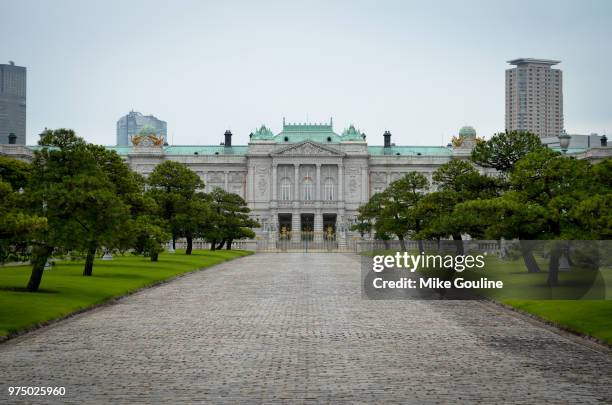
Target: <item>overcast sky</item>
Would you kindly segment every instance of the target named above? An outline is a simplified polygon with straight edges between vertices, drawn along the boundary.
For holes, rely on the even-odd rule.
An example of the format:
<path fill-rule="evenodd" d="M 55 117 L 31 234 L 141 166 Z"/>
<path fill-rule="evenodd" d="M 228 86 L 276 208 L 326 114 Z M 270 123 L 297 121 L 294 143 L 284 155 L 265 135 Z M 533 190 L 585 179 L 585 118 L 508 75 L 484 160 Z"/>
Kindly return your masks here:
<path fill-rule="evenodd" d="M 323 122 L 332 117 L 338 134 L 351 123 L 367 132 L 369 144 L 382 144 L 382 133 L 389 129 L 396 144 L 445 145 L 461 126 L 470 124 L 484 137 L 504 129 L 504 72 L 508 60 L 520 57 L 558 59 L 564 74 L 565 127 L 569 133 L 612 132 L 612 1 L 345 1 L 108 1 L 49 1 L 0 0 L 0 61 L 12 60 L 28 69 L 27 110 L 27 142 L 32 145 L 43 128 L 69 127 L 93 143 L 115 144 L 117 119 L 132 109 L 166 120 L 171 144 L 219 144 L 227 127 L 234 132 L 234 144 L 246 144 L 250 132 L 263 123 L 279 133 L 283 116 L 290 122 Z"/>

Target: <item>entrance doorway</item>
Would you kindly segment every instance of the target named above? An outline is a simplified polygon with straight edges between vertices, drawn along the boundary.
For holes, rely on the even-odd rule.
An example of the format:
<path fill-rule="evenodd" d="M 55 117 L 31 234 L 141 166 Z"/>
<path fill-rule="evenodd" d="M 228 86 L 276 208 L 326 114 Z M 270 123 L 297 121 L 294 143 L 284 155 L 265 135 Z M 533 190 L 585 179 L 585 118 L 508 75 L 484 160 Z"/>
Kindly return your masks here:
<path fill-rule="evenodd" d="M 292 214 L 278 214 L 278 220 L 279 226 L 278 230 L 279 232 L 278 236 L 280 240 L 286 240 L 290 239 L 291 231 L 291 226 Z"/>
<path fill-rule="evenodd" d="M 336 239 L 336 214 L 323 214 L 323 224 L 324 240 L 332 241 Z"/>
<path fill-rule="evenodd" d="M 314 214 L 301 214 L 301 239 L 311 241 L 314 239 Z"/>

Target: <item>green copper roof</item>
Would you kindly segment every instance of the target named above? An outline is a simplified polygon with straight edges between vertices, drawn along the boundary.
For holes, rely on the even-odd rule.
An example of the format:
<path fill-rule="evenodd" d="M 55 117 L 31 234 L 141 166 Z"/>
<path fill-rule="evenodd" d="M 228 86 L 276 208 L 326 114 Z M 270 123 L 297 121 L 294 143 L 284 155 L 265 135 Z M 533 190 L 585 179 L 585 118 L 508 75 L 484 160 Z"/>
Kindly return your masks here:
<path fill-rule="evenodd" d="M 386 152 L 384 146 L 368 146 L 368 150 L 369 154 L 375 156 L 379 155 L 400 156 L 452 156 L 452 149 L 444 146 L 393 146 L 389 148 L 391 150 Z"/>
<path fill-rule="evenodd" d="M 319 143 L 338 143 L 342 140 L 341 136 L 335 133 L 332 128 L 332 122 L 328 123 L 298 123 L 288 124 L 283 121 L 283 130 L 273 138 L 278 143 L 299 143 L 308 140 Z"/>
<path fill-rule="evenodd" d="M 262 126 L 253 133 L 252 134 L 251 139 L 257 139 L 264 140 L 273 139 L 274 135 L 272 131 L 264 125 L 262 123 Z"/>
<path fill-rule="evenodd" d="M 459 131 L 459 136 L 462 137 L 476 137 L 477 134 L 475 129 L 473 127 L 469 126 L 463 126 Z"/>
<path fill-rule="evenodd" d="M 264 125 L 252 133 L 250 140 L 271 140 L 277 143 L 299 143 L 308 140 L 318 143 L 326 144 L 333 143 L 339 143 L 345 141 L 363 141 L 363 134 L 352 125 L 343 131 L 342 136 L 335 133 L 333 129 L 333 121 L 330 119 L 329 123 L 286 123 L 283 118 L 283 130 L 275 136 L 270 129 Z"/>
<path fill-rule="evenodd" d="M 228 148 L 222 145 L 182 145 L 178 146 L 164 146 L 164 154 L 175 155 L 238 155 L 242 156 L 247 154 L 248 146 L 244 145 L 228 147 Z M 110 150 L 115 150 L 120 155 L 127 155 L 134 149 L 130 146 L 107 146 L 106 148 Z"/>
<path fill-rule="evenodd" d="M 364 140 L 363 135 L 364 137 L 364 134 L 358 130 L 351 124 L 348 128 L 343 131 L 342 136 L 342 140 L 345 141 L 362 141 Z"/>

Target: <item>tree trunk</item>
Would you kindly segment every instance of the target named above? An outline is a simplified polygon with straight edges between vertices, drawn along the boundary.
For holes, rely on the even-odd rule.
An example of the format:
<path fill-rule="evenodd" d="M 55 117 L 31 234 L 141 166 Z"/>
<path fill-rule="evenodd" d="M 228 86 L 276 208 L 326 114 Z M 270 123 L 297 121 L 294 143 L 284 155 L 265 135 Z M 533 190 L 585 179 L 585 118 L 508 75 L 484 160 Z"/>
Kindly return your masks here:
<path fill-rule="evenodd" d="M 226 250 L 231 250 L 231 246 L 232 246 L 233 239 L 229 239 L 227 242 L 226 246 Z"/>
<path fill-rule="evenodd" d="M 187 234 L 186 237 L 187 242 L 187 246 L 185 254 L 187 255 L 191 255 L 192 254 L 193 242 L 193 237 L 191 234 Z"/>
<path fill-rule="evenodd" d="M 32 253 L 32 261 L 31 259 L 32 267 L 31 275 L 27 286 L 27 290 L 33 292 L 37 292 L 40 285 L 44 270 L 45 265 L 47 261 L 53 250 L 51 247 L 45 246 L 34 246 Z"/>
<path fill-rule="evenodd" d="M 173 232 L 172 237 L 172 244 L 173 250 L 176 250 L 176 236 Z"/>
<path fill-rule="evenodd" d="M 216 250 L 222 249 L 226 242 L 226 241 L 224 238 L 217 247 L 216 249 L 218 249 Z"/>
<path fill-rule="evenodd" d="M 157 262 L 158 260 L 159 253 L 157 252 L 152 252 L 150 258 L 151 256 L 151 261 L 153 262 Z"/>
<path fill-rule="evenodd" d="M 404 236 L 400 236 L 398 237 L 400 244 L 400 248 L 402 252 L 406 251 L 406 247 L 404 238 L 402 237 Z"/>
<path fill-rule="evenodd" d="M 550 286 L 556 286 L 558 283 L 559 259 L 560 259 L 561 251 L 558 246 L 554 246 L 551 251 L 550 255 L 548 272 L 547 285 Z"/>
<path fill-rule="evenodd" d="M 96 247 L 90 247 L 87 252 L 85 264 L 83 272 L 83 276 L 90 276 L 92 275 L 94 259 L 95 259 Z"/>
<path fill-rule="evenodd" d="M 417 242 L 418 246 L 419 254 L 424 252 L 424 245 L 423 240 L 419 239 Z"/>
<path fill-rule="evenodd" d="M 210 242 L 210 249 L 211 251 L 215 251 L 216 249 L 216 240 L 214 239 L 213 238 Z"/>
<path fill-rule="evenodd" d="M 459 234 L 453 234 L 452 237 L 456 247 L 456 254 L 459 255 L 464 255 L 464 247 L 461 235 Z"/>
<path fill-rule="evenodd" d="M 524 262 L 526 267 L 529 273 L 538 273 L 541 271 L 538 264 L 535 259 L 533 252 L 533 241 L 520 240 L 519 243 Z"/>
<path fill-rule="evenodd" d="M 548 286 L 556 286 L 558 283 L 558 277 L 559 265 L 560 253 L 558 249 L 554 248 L 550 255 L 547 282 Z"/>

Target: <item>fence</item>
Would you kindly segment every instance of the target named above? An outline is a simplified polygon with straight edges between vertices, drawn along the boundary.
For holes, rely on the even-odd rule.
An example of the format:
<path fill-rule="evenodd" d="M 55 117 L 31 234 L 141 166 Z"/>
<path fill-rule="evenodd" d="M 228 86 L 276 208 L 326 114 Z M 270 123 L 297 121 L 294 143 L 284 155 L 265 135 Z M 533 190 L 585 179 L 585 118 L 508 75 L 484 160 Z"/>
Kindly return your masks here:
<path fill-rule="evenodd" d="M 401 251 L 402 247 L 399 240 L 368 240 L 355 235 L 318 235 L 312 232 L 302 232 L 298 235 L 289 233 L 278 236 L 269 232 L 262 232 L 254 239 L 233 241 L 231 249 L 250 250 L 260 252 L 348 252 L 357 253 L 370 251 L 389 250 Z M 499 254 L 503 247 L 503 242 L 494 240 L 462 240 L 464 252 L 486 252 L 492 254 Z M 457 242 L 452 240 L 427 240 L 421 242 L 424 251 L 443 251 L 454 252 L 457 248 Z M 419 241 L 405 239 L 404 244 L 406 251 L 419 251 Z M 193 243 L 193 249 L 210 249 L 210 243 L 197 239 Z M 186 248 L 187 243 L 184 239 L 176 240 L 176 248 Z"/>

